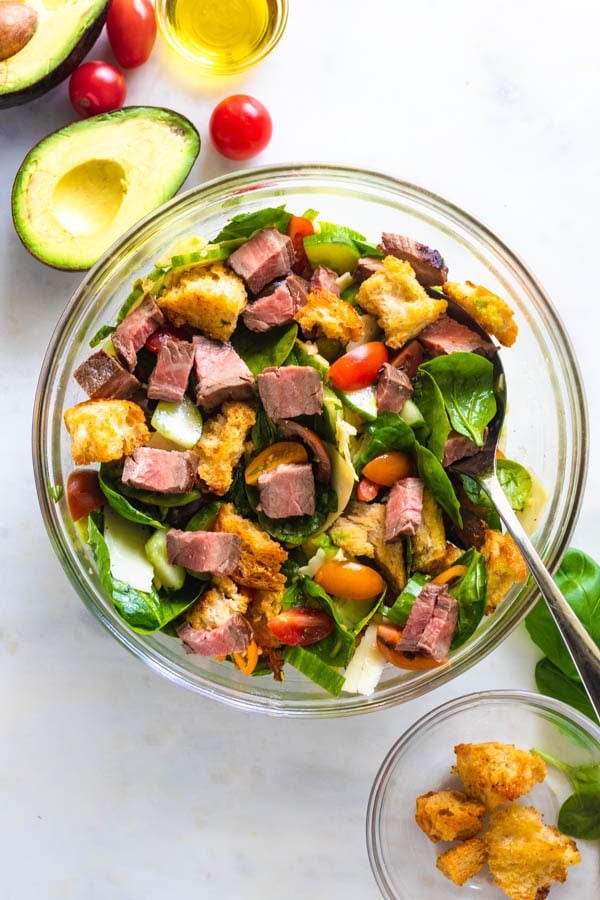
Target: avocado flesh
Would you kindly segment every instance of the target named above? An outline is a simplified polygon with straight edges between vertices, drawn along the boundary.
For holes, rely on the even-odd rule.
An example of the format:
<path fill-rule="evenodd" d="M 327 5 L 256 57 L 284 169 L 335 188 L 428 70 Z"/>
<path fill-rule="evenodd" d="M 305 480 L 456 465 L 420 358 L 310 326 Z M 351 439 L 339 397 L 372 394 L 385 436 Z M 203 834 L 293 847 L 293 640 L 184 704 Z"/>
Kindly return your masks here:
<path fill-rule="evenodd" d="M 109 0 L 28 0 L 28 4 L 39 14 L 37 28 L 30 41 L 16 54 L 0 62 L 0 108 L 17 105 L 36 98 L 61 82 L 78 66 L 99 36 L 108 12 Z"/>
<path fill-rule="evenodd" d="M 88 269 L 115 240 L 141 218 L 173 196 L 185 179 L 199 151 L 200 139 L 194 126 L 184 117 L 169 110 L 152 107 L 131 107 L 83 120 L 59 130 L 39 143 L 24 160 L 13 185 L 12 205 L 15 228 L 26 248 L 44 262 L 57 268 L 72 269 Z"/>

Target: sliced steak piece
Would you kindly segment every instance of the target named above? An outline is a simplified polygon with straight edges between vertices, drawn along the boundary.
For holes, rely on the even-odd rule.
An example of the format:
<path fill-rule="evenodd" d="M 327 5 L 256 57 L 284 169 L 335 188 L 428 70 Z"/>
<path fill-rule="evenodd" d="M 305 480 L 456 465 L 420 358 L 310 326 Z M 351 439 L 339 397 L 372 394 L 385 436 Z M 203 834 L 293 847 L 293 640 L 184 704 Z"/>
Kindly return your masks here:
<path fill-rule="evenodd" d="M 318 372 L 311 366 L 267 367 L 258 377 L 258 391 L 267 415 L 272 421 L 304 415 L 320 414 L 322 410 L 323 396 L 323 385 Z"/>
<path fill-rule="evenodd" d="M 443 315 L 434 322 L 424 328 L 418 335 L 418 340 L 431 358 L 456 352 L 479 352 L 487 356 L 491 355 L 497 351 L 494 344 L 449 316 Z"/>
<path fill-rule="evenodd" d="M 191 342 L 174 339 L 166 339 L 161 343 L 156 363 L 148 382 L 147 396 L 152 399 L 181 403 L 188 385 L 189 375 L 192 367 L 194 356 L 194 348 Z"/>
<path fill-rule="evenodd" d="M 198 466 L 198 458 L 192 451 L 163 450 L 145 447 L 139 447 L 134 450 L 133 455 L 125 459 L 122 476 L 123 483 L 139 489 L 162 493 L 186 493 L 192 490 Z"/>
<path fill-rule="evenodd" d="M 416 652 L 419 640 L 432 617 L 439 592 L 443 589 L 442 585 L 427 583 L 423 587 L 415 599 L 408 618 L 402 632 L 402 636 L 396 648 L 403 652 Z"/>
<path fill-rule="evenodd" d="M 439 662 L 447 657 L 458 619 L 458 601 L 448 593 L 446 586 L 442 586 L 442 590 L 438 594 L 432 616 L 426 626 L 417 642 L 417 651 L 431 657 Z"/>
<path fill-rule="evenodd" d="M 280 233 L 277 228 L 264 228 L 231 254 L 228 261 L 229 265 L 234 272 L 244 280 L 250 292 L 256 294 L 267 284 L 275 279 L 286 275 L 290 273 L 295 260 L 295 256 L 292 242 L 289 237 Z"/>
<path fill-rule="evenodd" d="M 272 292 L 260 297 L 251 304 L 247 305 L 243 313 L 243 320 L 246 327 L 250 330 L 256 332 L 264 332 L 274 327 L 291 323 L 300 306 L 298 306 L 290 288 L 289 279 L 276 286 Z"/>
<path fill-rule="evenodd" d="M 309 448 L 313 454 L 316 467 L 316 475 L 319 481 L 324 482 L 328 482 L 331 480 L 332 470 L 331 462 L 324 443 L 314 431 L 292 420 L 283 420 L 278 423 L 279 432 L 285 437 L 299 437 Z"/>
<path fill-rule="evenodd" d="M 287 277 L 286 282 L 292 296 L 295 306 L 296 313 L 300 309 L 307 303 L 310 286 L 309 282 L 304 278 L 296 274 L 293 274 Z"/>
<path fill-rule="evenodd" d="M 104 399 L 125 399 L 131 396 L 140 386 L 138 379 L 128 371 L 111 355 L 100 349 L 81 364 L 73 373 L 76 380 L 91 400 Z"/>
<path fill-rule="evenodd" d="M 467 457 L 471 457 L 482 451 L 483 446 L 479 446 L 467 437 L 455 432 L 451 432 L 448 437 L 444 446 L 442 465 L 448 467 L 457 461 Z M 487 428 L 484 431 L 484 445 L 487 434 Z"/>
<path fill-rule="evenodd" d="M 337 273 L 324 265 L 319 265 L 313 272 L 310 282 L 310 291 L 327 291 L 334 294 L 339 297 L 341 292 L 337 283 Z"/>
<path fill-rule="evenodd" d="M 447 281 L 448 269 L 439 252 L 408 237 L 391 233 L 383 233 L 381 243 L 378 248 L 388 255 L 394 256 L 409 263 L 412 267 L 419 282 L 425 286 L 441 286 Z"/>
<path fill-rule="evenodd" d="M 194 653 L 204 656 L 225 656 L 231 653 L 236 653 L 245 651 L 253 639 L 253 629 L 242 613 L 236 613 L 224 624 L 211 630 L 194 628 L 187 622 L 178 629 L 177 633 L 187 653 Z"/>
<path fill-rule="evenodd" d="M 211 410 L 226 400 L 249 400 L 255 395 L 255 385 L 253 375 L 248 367 L 229 342 L 221 342 L 197 335 L 193 337 L 194 355 L 194 365 L 197 382 L 196 403 L 205 410 Z"/>
<path fill-rule="evenodd" d="M 272 470 L 264 473 L 259 476 L 257 483 L 260 495 L 260 504 L 258 508 L 262 510 L 267 517 L 275 519 L 286 518 L 290 516 L 313 515 L 315 511 L 315 483 L 311 464 L 283 464 Z"/>
<path fill-rule="evenodd" d="M 197 573 L 210 573 L 214 575 L 228 575 L 234 572 L 239 563 L 242 545 L 241 538 L 237 535 L 222 532 L 200 531 L 184 531 L 172 529 L 167 532 L 166 538 L 167 544 L 167 555 L 170 563 L 174 565 L 180 565 Z"/>
<path fill-rule="evenodd" d="M 378 413 L 386 411 L 400 412 L 413 392 L 413 387 L 407 374 L 401 369 L 397 368 L 389 363 L 384 363 L 377 380 L 376 391 L 376 401 Z"/>
<path fill-rule="evenodd" d="M 417 340 L 412 340 L 393 358 L 391 362 L 393 366 L 403 370 L 410 379 L 414 378 L 417 372 L 419 366 L 423 360 L 423 349 Z"/>
<path fill-rule="evenodd" d="M 141 304 L 132 311 L 118 326 L 112 336 L 112 343 L 119 357 L 123 361 L 130 371 L 133 371 L 137 363 L 137 353 L 144 345 L 146 341 L 157 328 L 166 322 L 162 312 L 154 300 L 150 295 L 146 295 Z"/>
<path fill-rule="evenodd" d="M 359 259 L 352 274 L 354 281 L 361 283 L 383 268 L 383 262 L 381 259 L 370 257 L 364 257 Z"/>
<path fill-rule="evenodd" d="M 403 536 L 414 536 L 422 521 L 424 487 L 424 483 L 420 478 L 408 477 L 398 481 L 391 489 L 385 513 L 385 539 L 387 543 Z"/>

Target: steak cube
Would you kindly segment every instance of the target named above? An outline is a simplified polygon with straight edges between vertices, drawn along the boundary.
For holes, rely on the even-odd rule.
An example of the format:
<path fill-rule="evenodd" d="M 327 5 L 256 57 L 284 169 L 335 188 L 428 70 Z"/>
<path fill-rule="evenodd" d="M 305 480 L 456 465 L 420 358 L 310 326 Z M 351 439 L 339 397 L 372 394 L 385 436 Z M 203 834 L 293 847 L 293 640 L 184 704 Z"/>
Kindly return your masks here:
<path fill-rule="evenodd" d="M 276 519 L 285 518 L 292 516 L 313 515 L 315 511 L 315 485 L 314 476 L 310 464 L 283 464 L 260 475 L 257 482 L 260 495 L 260 508 L 268 518 Z"/>
<path fill-rule="evenodd" d="M 311 366 L 292 366 L 266 368 L 258 377 L 258 391 L 267 415 L 272 421 L 304 415 L 321 414 L 323 399 L 323 385 L 318 372 Z"/>

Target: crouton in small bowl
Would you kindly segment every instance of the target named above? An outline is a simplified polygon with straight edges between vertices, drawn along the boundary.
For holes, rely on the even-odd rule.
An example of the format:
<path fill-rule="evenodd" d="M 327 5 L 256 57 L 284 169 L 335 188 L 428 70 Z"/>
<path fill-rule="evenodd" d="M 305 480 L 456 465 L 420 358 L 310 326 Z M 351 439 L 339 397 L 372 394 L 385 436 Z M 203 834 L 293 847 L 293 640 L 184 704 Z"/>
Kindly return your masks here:
<path fill-rule="evenodd" d="M 242 709 L 292 716 L 350 715 L 389 707 L 434 689 L 469 668 L 505 639 L 537 599 L 522 559 L 474 484 L 454 474 L 451 461 L 480 450 L 495 404 L 489 355 L 500 342 L 510 404 L 502 436 L 503 466 L 514 505 L 550 570 L 555 568 L 569 543 L 581 503 L 587 459 L 586 404 L 573 350 L 550 300 L 519 258 L 486 228 L 451 203 L 422 189 L 382 174 L 327 165 L 300 164 L 240 171 L 191 189 L 141 221 L 92 268 L 63 312 L 42 367 L 34 414 L 34 466 L 41 508 L 52 543 L 78 595 L 114 637 L 156 671 L 183 686 Z M 476 317 L 489 339 L 466 328 L 449 313 L 454 302 Z M 458 401 L 451 387 L 455 375 L 469 388 Z"/>
<path fill-rule="evenodd" d="M 498 691 L 469 694 L 439 706 L 411 726 L 392 747 L 382 763 L 370 793 L 367 816 L 367 846 L 373 873 L 385 900 L 420 900 L 429 896 L 447 900 L 476 893 L 489 899 L 537 900 L 548 895 L 567 900 L 600 895 L 600 728 L 585 716 L 560 701 L 523 691 Z M 581 794 L 589 791 L 586 810 L 581 809 Z"/>

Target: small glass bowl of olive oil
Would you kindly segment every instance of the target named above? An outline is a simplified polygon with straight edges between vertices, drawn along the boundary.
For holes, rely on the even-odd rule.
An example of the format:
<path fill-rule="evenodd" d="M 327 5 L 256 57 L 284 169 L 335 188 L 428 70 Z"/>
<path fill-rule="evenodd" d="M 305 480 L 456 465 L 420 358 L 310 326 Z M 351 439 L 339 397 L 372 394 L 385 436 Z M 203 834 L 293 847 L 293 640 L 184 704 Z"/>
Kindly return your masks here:
<path fill-rule="evenodd" d="M 283 34 L 288 18 L 288 0 L 157 0 L 156 7 L 158 23 L 162 34 L 172 49 L 207 75 L 230 75 L 254 65 L 271 52 Z"/>

